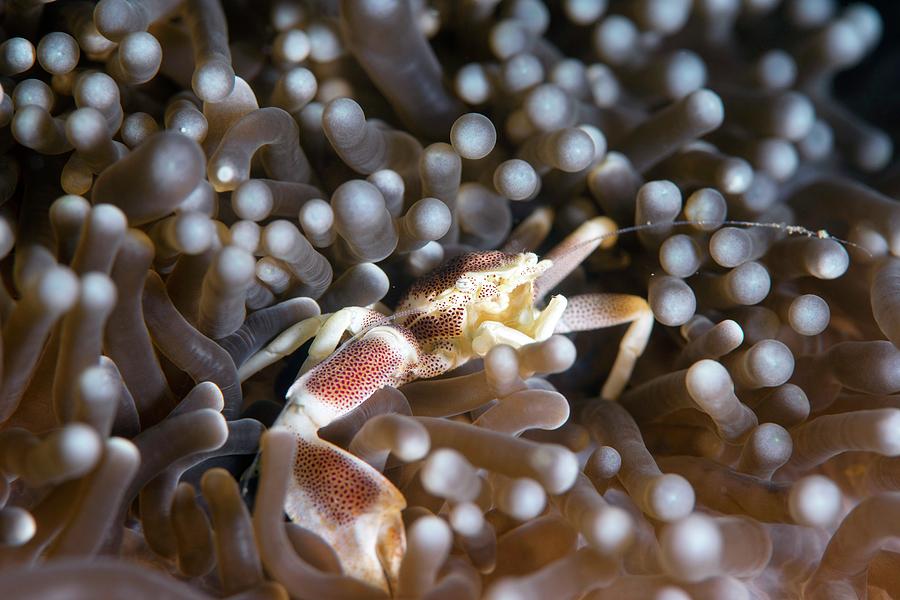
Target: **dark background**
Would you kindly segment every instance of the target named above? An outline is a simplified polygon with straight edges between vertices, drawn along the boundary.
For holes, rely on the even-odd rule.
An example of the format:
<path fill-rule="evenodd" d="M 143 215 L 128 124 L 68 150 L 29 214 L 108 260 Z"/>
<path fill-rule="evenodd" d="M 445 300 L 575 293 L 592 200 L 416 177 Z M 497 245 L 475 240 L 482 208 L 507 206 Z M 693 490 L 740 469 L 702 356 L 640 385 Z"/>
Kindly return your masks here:
<path fill-rule="evenodd" d="M 883 21 L 883 34 L 880 44 L 860 65 L 839 75 L 835 81 L 835 94 L 855 112 L 869 122 L 881 128 L 891 135 L 896 149 L 900 148 L 900 0 L 868 0 L 867 3 L 875 7 L 881 14 Z M 846 5 L 853 3 L 845 0 L 840 3 Z"/>

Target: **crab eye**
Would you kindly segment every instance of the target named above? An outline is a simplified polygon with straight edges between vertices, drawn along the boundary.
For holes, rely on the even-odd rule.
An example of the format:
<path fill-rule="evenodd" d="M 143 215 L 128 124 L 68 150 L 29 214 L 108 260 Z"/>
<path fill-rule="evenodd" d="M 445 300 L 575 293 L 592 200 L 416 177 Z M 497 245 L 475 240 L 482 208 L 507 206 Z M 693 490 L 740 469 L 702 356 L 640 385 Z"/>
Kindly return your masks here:
<path fill-rule="evenodd" d="M 474 291 L 476 287 L 474 282 L 470 279 L 465 277 L 460 277 L 456 282 L 455 287 L 460 291 L 465 292 L 469 292 Z"/>

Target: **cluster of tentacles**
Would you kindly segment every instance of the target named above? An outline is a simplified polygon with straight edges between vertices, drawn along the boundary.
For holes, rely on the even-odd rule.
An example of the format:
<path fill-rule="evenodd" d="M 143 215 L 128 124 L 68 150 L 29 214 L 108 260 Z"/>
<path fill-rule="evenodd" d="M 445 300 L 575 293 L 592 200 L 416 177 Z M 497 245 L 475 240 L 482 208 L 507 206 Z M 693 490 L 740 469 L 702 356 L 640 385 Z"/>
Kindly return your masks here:
<path fill-rule="evenodd" d="M 900 443 L 900 184 L 890 136 L 848 109 L 834 91 L 837 74 L 871 60 L 854 82 L 869 90 L 890 84 L 880 67 L 894 22 L 866 4 L 824 0 L 167 0 L 14 0 L 0 10 L 0 595 L 12 598 L 294 598 L 558 599 L 899 598 Z M 534 311 L 552 291 L 570 299 L 553 335 L 530 343 L 497 325 L 452 372 L 381 389 L 313 434 L 389 484 L 395 499 L 392 538 L 404 552 L 380 552 L 390 583 L 357 579 L 348 565 L 358 557 L 312 525 L 287 519 L 298 481 L 315 490 L 332 481 L 298 458 L 296 436 L 272 426 L 298 373 L 324 359 L 351 336 L 327 335 L 300 346 L 345 307 L 362 307 L 414 327 L 402 295 L 449 258 L 493 250 L 534 253 L 555 263 L 534 282 Z M 317 390 L 356 389 L 345 371 L 321 367 Z M 258 483 L 245 495 L 238 481 L 261 450 Z M 648 305 L 655 321 L 645 348 L 625 331 L 648 334 L 650 319 L 631 319 Z M 445 321 L 435 322 L 429 356 L 441 356 Z M 649 223 L 613 242 L 597 233 Z M 601 299 L 637 297 L 630 309 Z M 585 332 L 618 319 L 632 325 Z"/>

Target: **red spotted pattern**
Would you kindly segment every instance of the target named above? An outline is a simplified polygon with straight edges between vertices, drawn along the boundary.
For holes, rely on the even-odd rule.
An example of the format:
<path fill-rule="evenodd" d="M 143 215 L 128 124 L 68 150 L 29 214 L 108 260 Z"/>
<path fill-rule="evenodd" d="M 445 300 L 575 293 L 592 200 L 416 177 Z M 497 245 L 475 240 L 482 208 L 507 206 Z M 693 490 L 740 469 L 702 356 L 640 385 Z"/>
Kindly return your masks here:
<path fill-rule="evenodd" d="M 342 413 L 352 410 L 379 389 L 388 385 L 396 385 L 404 379 L 412 365 L 405 364 L 404 354 L 387 343 L 384 339 L 375 337 L 364 337 L 334 354 L 310 371 L 309 378 L 306 384 L 307 391 L 318 400 L 337 409 Z M 418 347 L 414 337 L 407 331 L 398 327 L 393 327 L 404 335 L 414 348 Z"/>
<path fill-rule="evenodd" d="M 439 339 L 448 339 L 461 336 L 466 314 L 464 307 L 455 307 L 442 310 L 439 314 L 421 316 L 410 323 L 408 328 L 420 343 L 425 344 L 432 340 Z"/>
<path fill-rule="evenodd" d="M 395 322 L 390 325 L 384 323 L 384 317 L 374 312 L 361 324 L 364 329 L 371 326 L 390 327 L 404 337 L 409 347 L 397 346 L 392 339 L 365 333 L 312 369 L 301 384 L 308 400 L 329 406 L 339 415 L 350 411 L 384 386 L 398 386 L 416 379 L 437 376 L 456 366 L 460 357 L 459 339 L 463 336 L 467 318 L 467 307 L 475 300 L 483 300 L 497 296 L 499 276 L 490 275 L 480 278 L 478 290 L 456 289 L 457 281 L 468 273 L 498 271 L 509 265 L 518 256 L 497 252 L 479 252 L 459 256 L 416 283 L 399 305 Z M 316 437 L 315 432 L 310 432 L 314 439 L 298 437 L 298 451 L 295 459 L 293 475 L 298 491 L 294 496 L 292 518 L 315 528 L 325 524 L 327 531 L 321 533 L 333 544 L 340 529 L 352 531 L 362 515 L 401 510 L 404 504 L 400 493 L 376 471 L 352 455 Z M 402 552 L 402 527 L 393 532 L 393 547 Z M 449 290 L 449 294 L 438 301 L 437 296 Z M 427 305 L 427 313 L 420 309 Z"/>
<path fill-rule="evenodd" d="M 414 376 L 403 383 L 408 383 L 416 379 L 428 379 L 445 373 L 454 366 L 443 356 L 437 353 L 436 350 L 446 350 L 448 354 L 453 354 L 454 350 L 453 345 L 448 342 L 438 342 L 433 344 L 432 351 L 422 356 L 416 369 Z"/>
<path fill-rule="evenodd" d="M 293 473 L 297 484 L 308 497 L 312 504 L 309 508 L 337 526 L 350 525 L 358 516 L 367 512 L 378 500 L 383 482 L 374 479 L 371 474 L 360 468 L 352 459 L 336 449 L 327 445 L 312 444 L 298 437 L 298 446 Z"/>
<path fill-rule="evenodd" d="M 437 295 L 454 286 L 457 280 L 466 273 L 497 270 L 502 268 L 514 260 L 517 255 L 512 255 L 497 251 L 467 253 L 456 257 L 414 283 L 399 304 L 401 310 L 407 298 L 414 297 L 412 296 L 433 300 Z"/>

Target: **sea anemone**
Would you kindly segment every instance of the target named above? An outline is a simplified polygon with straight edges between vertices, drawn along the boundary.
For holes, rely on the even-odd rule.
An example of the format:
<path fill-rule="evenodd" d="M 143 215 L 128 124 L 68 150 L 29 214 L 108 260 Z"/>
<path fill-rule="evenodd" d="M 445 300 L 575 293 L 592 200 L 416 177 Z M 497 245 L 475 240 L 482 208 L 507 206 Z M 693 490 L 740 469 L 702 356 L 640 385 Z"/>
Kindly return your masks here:
<path fill-rule="evenodd" d="M 535 252 L 557 266 L 538 280 L 536 303 L 554 288 L 571 298 L 555 336 L 520 347 L 498 345 L 447 375 L 380 391 L 319 433 L 383 473 L 403 493 L 406 545 L 390 595 L 410 599 L 801 598 L 900 598 L 900 395 L 900 188 L 890 136 L 871 123 L 838 74 L 869 60 L 853 84 L 875 90 L 887 21 L 869 4 L 821 0 L 273 0 L 259 3 L 234 0 L 19 0 L 3 7 L 0 52 L 0 343 L 0 593 L 9 598 L 379 598 L 385 593 L 344 573 L 337 550 L 283 516 L 296 440 L 273 423 L 310 347 L 276 359 L 258 353 L 287 329 L 309 340 L 324 314 L 357 305 L 388 314 L 408 287 L 446 260 L 469 251 Z M 620 398 L 601 397 L 623 330 L 580 331 L 599 291 L 646 297 L 657 323 Z"/>

